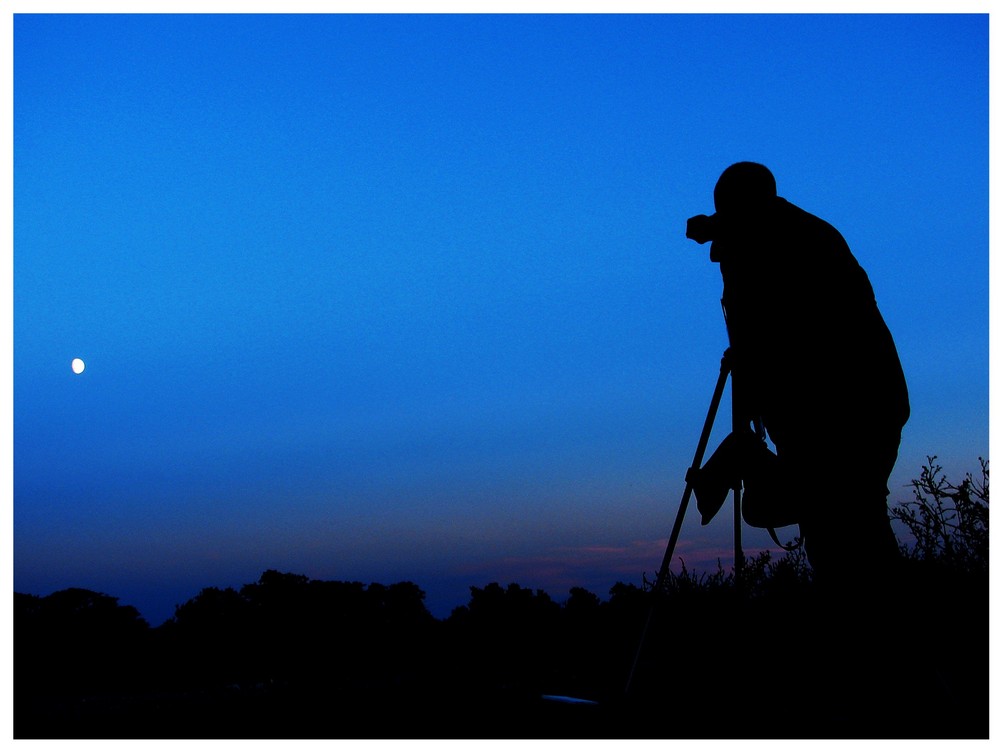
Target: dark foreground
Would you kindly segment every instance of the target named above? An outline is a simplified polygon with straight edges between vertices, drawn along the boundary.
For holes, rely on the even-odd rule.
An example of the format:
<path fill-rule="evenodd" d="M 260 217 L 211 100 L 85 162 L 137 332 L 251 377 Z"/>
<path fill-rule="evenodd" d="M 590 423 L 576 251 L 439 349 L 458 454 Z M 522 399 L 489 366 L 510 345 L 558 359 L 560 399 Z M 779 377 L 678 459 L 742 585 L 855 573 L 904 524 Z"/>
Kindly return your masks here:
<path fill-rule="evenodd" d="M 315 581 L 271 571 L 241 591 L 206 589 L 163 626 L 152 629 L 112 598 L 76 589 L 46 597 L 15 596 L 15 738 L 341 738 L 345 739 L 420 738 L 988 738 L 988 616 L 985 583 L 920 585 L 918 598 L 893 593 L 881 619 L 867 606 L 845 611 L 816 603 L 808 585 L 775 577 L 751 596 L 717 581 L 675 579 L 659 603 L 640 653 L 639 644 L 651 603 L 650 592 L 619 584 L 608 603 L 578 588 L 566 604 L 556 605 L 542 592 L 494 585 L 472 590 L 472 601 L 443 622 L 426 615 L 420 590 L 411 584 L 384 586 Z M 572 703 L 552 696 L 590 700 Z M 641 654 L 630 682 L 635 654 Z"/>
<path fill-rule="evenodd" d="M 596 704 L 575 704 L 509 688 L 431 691 L 415 688 L 363 688 L 349 693 L 316 691 L 305 693 L 293 687 L 227 687 L 180 693 L 92 696 L 85 699 L 55 700 L 20 711 L 15 731 L 15 738 L 206 739 L 687 739 L 820 738 L 881 739 L 987 738 L 987 716 L 960 715 L 940 697 L 925 694 L 931 704 L 889 714 L 889 707 L 860 707 L 849 701 L 804 709 L 794 697 L 790 701 L 785 691 L 794 688 L 782 680 L 765 678 L 729 687 L 722 684 L 701 694 L 610 700 Z M 763 690 L 770 697 L 749 704 L 741 692 Z"/>

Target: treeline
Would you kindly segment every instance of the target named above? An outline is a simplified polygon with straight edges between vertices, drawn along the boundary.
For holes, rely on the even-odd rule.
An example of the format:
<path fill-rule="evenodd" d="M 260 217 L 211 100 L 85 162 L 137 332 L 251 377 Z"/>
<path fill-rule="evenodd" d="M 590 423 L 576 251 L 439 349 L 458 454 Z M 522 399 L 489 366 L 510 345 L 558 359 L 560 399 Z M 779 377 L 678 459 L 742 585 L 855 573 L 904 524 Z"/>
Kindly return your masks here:
<path fill-rule="evenodd" d="M 315 580 L 271 570 L 239 590 L 208 588 L 177 609 L 173 619 L 151 629 L 132 606 L 120 606 L 114 597 L 74 588 L 44 597 L 15 594 L 15 737 L 254 738 L 586 737 L 929 736 L 986 736 L 987 595 L 969 582 L 926 590 L 920 609 L 932 604 L 941 622 L 926 634 L 926 653 L 886 653 L 885 669 L 918 658 L 929 671 L 916 682 L 891 679 L 914 710 L 885 716 L 881 726 L 842 712 L 850 696 L 834 709 L 836 723 L 818 720 L 828 709 L 797 702 L 819 695 L 810 655 L 828 636 L 811 631 L 804 605 L 813 594 L 808 568 L 792 554 L 775 560 L 765 553 L 749 561 L 746 579 L 738 586 L 731 573 L 671 575 L 649 629 L 645 630 L 652 597 L 646 587 L 617 583 L 606 601 L 579 587 L 561 604 L 542 591 L 494 583 L 471 590 L 470 602 L 441 621 L 429 615 L 421 589 L 409 581 L 390 585 Z M 597 704 L 565 703 L 542 696 L 572 696 Z M 942 659 L 955 686 L 937 681 Z M 645 632 L 637 671 L 631 672 Z M 631 694 L 623 692 L 631 674 Z"/>
<path fill-rule="evenodd" d="M 468 732 L 471 719 L 552 692 L 599 698 L 611 679 L 620 682 L 630 643 L 634 644 L 644 604 L 643 590 L 619 583 L 606 603 L 582 588 L 573 589 L 566 603 L 556 603 L 543 591 L 493 583 L 470 590 L 471 600 L 442 621 L 431 616 L 424 603 L 424 592 L 412 582 L 388 584 L 311 580 L 305 576 L 268 570 L 255 582 L 236 589 L 207 588 L 176 609 L 174 618 L 152 629 L 133 606 L 122 606 L 110 595 L 72 588 L 43 597 L 15 593 L 15 733 L 17 737 L 110 736 L 159 737 L 305 736 L 402 737 Z M 505 724 L 483 734 L 509 731 L 513 719 L 506 717 Z"/>
<path fill-rule="evenodd" d="M 225 738 L 798 737 L 988 737 L 988 470 L 983 463 L 983 480 L 950 485 L 932 463 L 915 485 L 915 500 L 896 511 L 914 541 L 904 548 L 905 571 L 884 590 L 892 615 L 887 624 L 870 620 L 863 608 L 847 614 L 824 610 L 802 550 L 773 557 L 768 551 L 749 559 L 740 579 L 729 571 L 671 573 L 655 597 L 649 585 L 617 583 L 605 599 L 578 587 L 562 603 L 542 591 L 495 583 L 470 590 L 470 601 L 441 620 L 430 615 L 418 585 L 310 580 L 307 576 L 270 570 L 242 588 L 208 588 L 177 608 L 174 617 L 155 629 L 111 595 L 72 588 L 43 597 L 14 594 L 14 731 L 17 738 Z M 845 629 L 857 629 L 863 649 L 848 648 Z M 568 702 L 551 696 L 568 696 L 593 702 Z"/>

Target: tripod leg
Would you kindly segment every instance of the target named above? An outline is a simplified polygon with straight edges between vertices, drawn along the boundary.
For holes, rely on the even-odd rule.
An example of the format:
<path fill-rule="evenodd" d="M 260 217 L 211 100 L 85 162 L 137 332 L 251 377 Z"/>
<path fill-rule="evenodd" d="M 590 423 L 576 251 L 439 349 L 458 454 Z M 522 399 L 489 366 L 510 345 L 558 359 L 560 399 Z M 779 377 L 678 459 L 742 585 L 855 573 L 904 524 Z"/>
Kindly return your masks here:
<path fill-rule="evenodd" d="M 720 373 L 691 467 L 688 476 L 694 471 L 700 468 L 704 456 L 724 390 L 726 381 L 730 371 L 727 359 L 724 355 L 720 368 Z M 678 539 L 683 520 L 693 489 L 691 482 L 687 481 L 681 501 L 672 529 L 667 546 L 654 586 L 654 590 L 658 590 L 662 580 L 666 577 Z"/>
<path fill-rule="evenodd" d="M 702 432 L 696 449 L 691 468 L 686 478 L 686 486 L 674 522 L 663 559 L 655 580 L 653 591 L 654 596 L 662 588 L 663 582 L 666 578 L 686 511 L 693 489 L 690 479 L 691 473 L 700 468 L 730 371 L 730 366 L 725 353 L 721 362 L 719 375 Z M 643 647 L 652 620 L 655 597 L 651 604 L 625 689 L 626 695 L 630 690 Z"/>
<path fill-rule="evenodd" d="M 733 486 L 733 509 L 734 571 L 737 588 L 741 589 L 744 576 L 745 559 L 742 544 L 742 478 Z M 744 411 L 742 383 L 738 378 L 734 376 L 731 384 L 732 400 L 732 430 L 734 434 L 743 431 L 750 431 L 753 425 L 759 426 L 758 435 L 763 434 L 763 426 L 759 419 L 754 420 Z"/>

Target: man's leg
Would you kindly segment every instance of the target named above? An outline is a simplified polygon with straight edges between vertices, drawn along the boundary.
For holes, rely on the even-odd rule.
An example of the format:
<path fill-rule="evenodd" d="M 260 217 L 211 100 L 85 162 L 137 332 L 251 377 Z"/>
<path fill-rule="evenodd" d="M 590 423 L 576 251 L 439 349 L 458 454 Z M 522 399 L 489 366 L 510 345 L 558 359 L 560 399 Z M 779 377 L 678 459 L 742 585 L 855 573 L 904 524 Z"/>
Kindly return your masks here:
<path fill-rule="evenodd" d="M 887 506 L 887 482 L 896 458 L 899 440 L 898 432 L 877 438 L 871 433 L 863 438 L 845 435 L 825 442 L 804 440 L 799 444 L 812 450 L 800 460 L 796 478 L 805 506 L 800 530 L 815 580 L 817 598 L 815 610 L 810 613 L 816 627 L 826 635 L 812 659 L 820 683 L 817 690 L 832 710 L 836 704 L 848 712 L 844 722 L 871 723 L 873 732 L 878 733 L 877 723 L 883 720 L 887 703 L 898 698 L 900 687 L 887 665 L 891 662 L 890 641 L 898 631 L 904 595 L 900 578 L 901 557 L 897 541 L 891 529 Z"/>

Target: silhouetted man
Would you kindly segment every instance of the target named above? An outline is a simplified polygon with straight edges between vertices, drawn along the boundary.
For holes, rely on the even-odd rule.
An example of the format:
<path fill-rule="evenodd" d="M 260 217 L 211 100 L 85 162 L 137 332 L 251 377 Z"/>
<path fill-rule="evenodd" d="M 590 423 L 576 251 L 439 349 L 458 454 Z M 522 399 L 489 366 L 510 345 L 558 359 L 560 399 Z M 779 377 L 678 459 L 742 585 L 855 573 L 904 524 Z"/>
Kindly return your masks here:
<path fill-rule="evenodd" d="M 900 554 L 887 511 L 887 481 L 897 457 L 902 428 L 909 416 L 908 394 L 896 347 L 878 308 L 871 284 L 840 233 L 833 226 L 778 197 L 773 174 L 761 164 L 742 162 L 725 169 L 714 190 L 715 215 L 689 219 L 687 236 L 701 243 L 712 240 L 711 259 L 720 264 L 724 285 L 723 299 L 730 338 L 734 378 L 746 416 L 760 418 L 777 451 L 780 463 L 801 503 L 800 533 L 818 581 L 854 585 L 892 567 Z"/>

